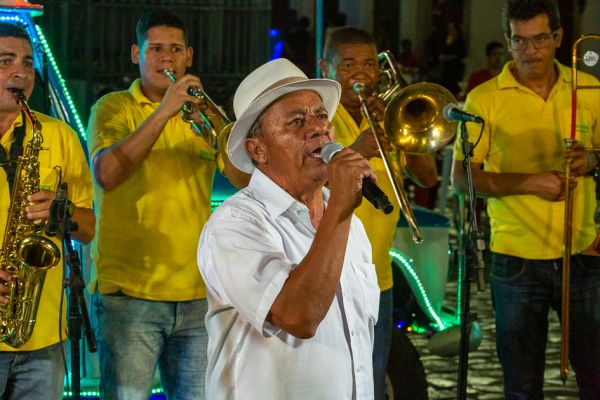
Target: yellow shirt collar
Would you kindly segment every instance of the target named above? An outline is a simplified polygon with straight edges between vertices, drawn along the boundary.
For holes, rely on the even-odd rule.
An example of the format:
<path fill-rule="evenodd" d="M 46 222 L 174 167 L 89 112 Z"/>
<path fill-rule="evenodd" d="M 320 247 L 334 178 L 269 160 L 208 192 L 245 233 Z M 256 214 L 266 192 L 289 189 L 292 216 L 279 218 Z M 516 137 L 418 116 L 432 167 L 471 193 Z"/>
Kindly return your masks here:
<path fill-rule="evenodd" d="M 2 136 L 0 140 L 0 145 L 2 145 L 5 149 L 9 149 L 10 145 L 14 139 L 14 132 L 15 128 L 22 125 L 23 123 L 22 117 L 22 113 L 19 113 L 12 123 L 12 125 L 7 132 L 3 135 Z"/>
<path fill-rule="evenodd" d="M 500 89 L 523 86 L 521 83 L 519 83 L 512 73 L 512 69 L 515 65 L 515 61 L 508 61 L 504 66 L 501 72 L 498 77 L 498 84 Z M 556 60 L 554 60 L 554 64 L 558 72 L 559 78 L 566 82 L 571 82 L 572 80 L 570 69 L 561 64 Z"/>
<path fill-rule="evenodd" d="M 143 92 L 141 86 L 141 78 L 137 78 L 131 85 L 128 90 L 129 92 L 135 100 L 137 102 L 140 104 L 149 104 L 158 106 L 159 102 L 154 102 L 149 99 Z"/>

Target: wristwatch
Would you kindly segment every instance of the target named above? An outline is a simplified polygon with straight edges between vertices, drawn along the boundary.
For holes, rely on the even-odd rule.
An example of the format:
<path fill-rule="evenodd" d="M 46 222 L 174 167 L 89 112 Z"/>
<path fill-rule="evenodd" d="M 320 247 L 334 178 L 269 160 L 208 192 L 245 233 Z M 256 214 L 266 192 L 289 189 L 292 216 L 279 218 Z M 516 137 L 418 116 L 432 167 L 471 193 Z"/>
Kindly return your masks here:
<path fill-rule="evenodd" d="M 600 178 L 600 154 L 594 151 L 595 152 L 590 152 L 589 154 L 593 155 L 594 158 L 596 163 L 595 162 L 595 167 L 589 171 L 586 175 L 594 177 L 596 179 Z"/>

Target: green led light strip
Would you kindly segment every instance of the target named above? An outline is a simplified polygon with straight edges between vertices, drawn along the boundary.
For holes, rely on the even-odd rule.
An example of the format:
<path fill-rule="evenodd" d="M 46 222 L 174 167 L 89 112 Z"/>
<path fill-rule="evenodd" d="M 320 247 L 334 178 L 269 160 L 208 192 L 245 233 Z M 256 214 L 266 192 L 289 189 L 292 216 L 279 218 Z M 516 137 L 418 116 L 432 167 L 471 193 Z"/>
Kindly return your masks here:
<path fill-rule="evenodd" d="M 437 314 L 433 307 L 423 286 L 419 278 L 411 264 L 410 260 L 405 257 L 402 253 L 397 252 L 392 249 L 389 253 L 391 257 L 401 263 L 412 278 L 416 284 L 420 292 L 421 297 L 423 298 L 426 305 L 428 314 L 436 321 L 440 330 L 444 330 L 446 327 L 441 318 Z"/>
<path fill-rule="evenodd" d="M 39 40 L 39 42 L 42 46 L 47 58 L 54 70 L 61 86 L 64 95 L 68 105 L 70 108 L 74 117 L 78 130 L 80 136 L 85 140 L 85 129 L 78 114 L 74 103 L 56 62 L 52 52 L 40 27 L 36 23 L 35 27 Z M 21 17 L 17 15 L 0 15 L 0 21 L 14 21 L 24 25 L 28 23 Z"/>
<path fill-rule="evenodd" d="M 62 76 L 52 52 L 42 31 L 40 27 L 36 23 L 35 28 L 47 58 L 54 70 L 56 74 L 60 84 L 68 105 L 72 111 L 80 136 L 85 139 L 85 129 L 78 114 L 74 103 L 66 86 L 65 81 Z"/>
<path fill-rule="evenodd" d="M 211 200 L 210 203 L 211 212 L 215 210 L 216 208 L 220 206 L 220 204 L 224 201 L 222 200 Z"/>
<path fill-rule="evenodd" d="M 89 397 L 99 397 L 100 395 L 101 394 L 97 391 L 82 391 L 84 392 L 80 392 L 80 396 Z M 157 394 L 163 394 L 163 393 L 162 389 L 158 388 L 154 388 L 156 389 L 152 389 L 151 393 L 152 395 Z M 63 397 L 72 397 L 74 392 L 70 391 L 63 391 Z"/>

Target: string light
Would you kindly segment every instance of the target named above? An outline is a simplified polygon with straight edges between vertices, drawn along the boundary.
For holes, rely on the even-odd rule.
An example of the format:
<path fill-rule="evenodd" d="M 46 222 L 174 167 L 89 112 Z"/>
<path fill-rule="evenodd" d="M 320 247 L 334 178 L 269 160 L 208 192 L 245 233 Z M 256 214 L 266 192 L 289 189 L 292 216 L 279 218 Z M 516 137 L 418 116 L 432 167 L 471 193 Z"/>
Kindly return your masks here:
<path fill-rule="evenodd" d="M 47 59 L 56 75 L 65 99 L 66 99 L 68 106 L 77 126 L 77 130 L 81 138 L 85 139 L 85 130 L 77 111 L 65 81 L 62 76 L 53 54 L 49 46 L 41 28 L 37 25 L 34 25 L 42 47 L 46 55 Z"/>
<path fill-rule="evenodd" d="M 400 262 L 405 269 L 409 274 L 409 276 L 417 286 L 420 295 L 423 299 L 425 303 L 426 307 L 426 311 L 430 316 L 437 324 L 440 330 L 446 329 L 446 326 L 440 317 L 437 313 L 432 305 L 419 277 L 412 266 L 412 261 L 407 258 L 403 254 L 392 249 L 389 253 L 392 258 L 397 261 Z"/>
<path fill-rule="evenodd" d="M 80 391 L 80 396 L 83 397 L 93 397 L 98 398 L 101 396 L 100 395 L 99 391 Z M 164 393 L 162 389 L 163 388 L 153 388 L 151 391 L 151 395 L 163 395 Z M 71 391 L 63 391 L 63 398 L 69 398 L 73 396 L 73 392 Z"/>
<path fill-rule="evenodd" d="M 30 32 L 31 42 L 35 45 L 39 44 L 42 48 L 59 84 L 61 93 L 66 101 L 68 109 L 67 111 L 74 121 L 75 126 L 73 127 L 78 133 L 83 141 L 85 138 L 85 129 L 82 123 L 74 103 L 52 52 L 44 34 L 41 28 L 32 22 L 30 12 L 26 11 L 16 12 L 12 9 L 0 8 L 0 12 L 4 12 L 6 14 L 0 14 L 0 21 L 4 22 L 15 23 L 27 30 L 30 30 L 30 26 L 34 26 L 35 32 Z"/>

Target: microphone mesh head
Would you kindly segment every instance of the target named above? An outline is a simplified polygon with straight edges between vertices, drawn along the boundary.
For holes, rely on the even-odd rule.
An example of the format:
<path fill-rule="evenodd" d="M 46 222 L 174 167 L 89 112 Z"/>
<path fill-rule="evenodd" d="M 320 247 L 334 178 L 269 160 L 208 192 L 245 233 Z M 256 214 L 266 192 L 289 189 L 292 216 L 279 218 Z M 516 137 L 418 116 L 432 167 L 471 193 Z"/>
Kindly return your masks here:
<path fill-rule="evenodd" d="M 595 66 L 598 63 L 599 59 L 599 54 L 594 51 L 590 50 L 586 51 L 586 52 L 583 57 L 583 61 L 586 66 L 591 67 Z"/>
<path fill-rule="evenodd" d="M 332 141 L 330 141 L 324 145 L 321 151 L 321 155 L 324 162 L 328 163 L 337 152 L 341 151 L 344 147 L 343 145 L 338 142 Z"/>
<path fill-rule="evenodd" d="M 457 108 L 457 105 L 452 103 L 447 103 L 443 108 L 442 114 L 447 121 L 452 121 L 453 119 L 451 113 L 453 109 Z"/>

